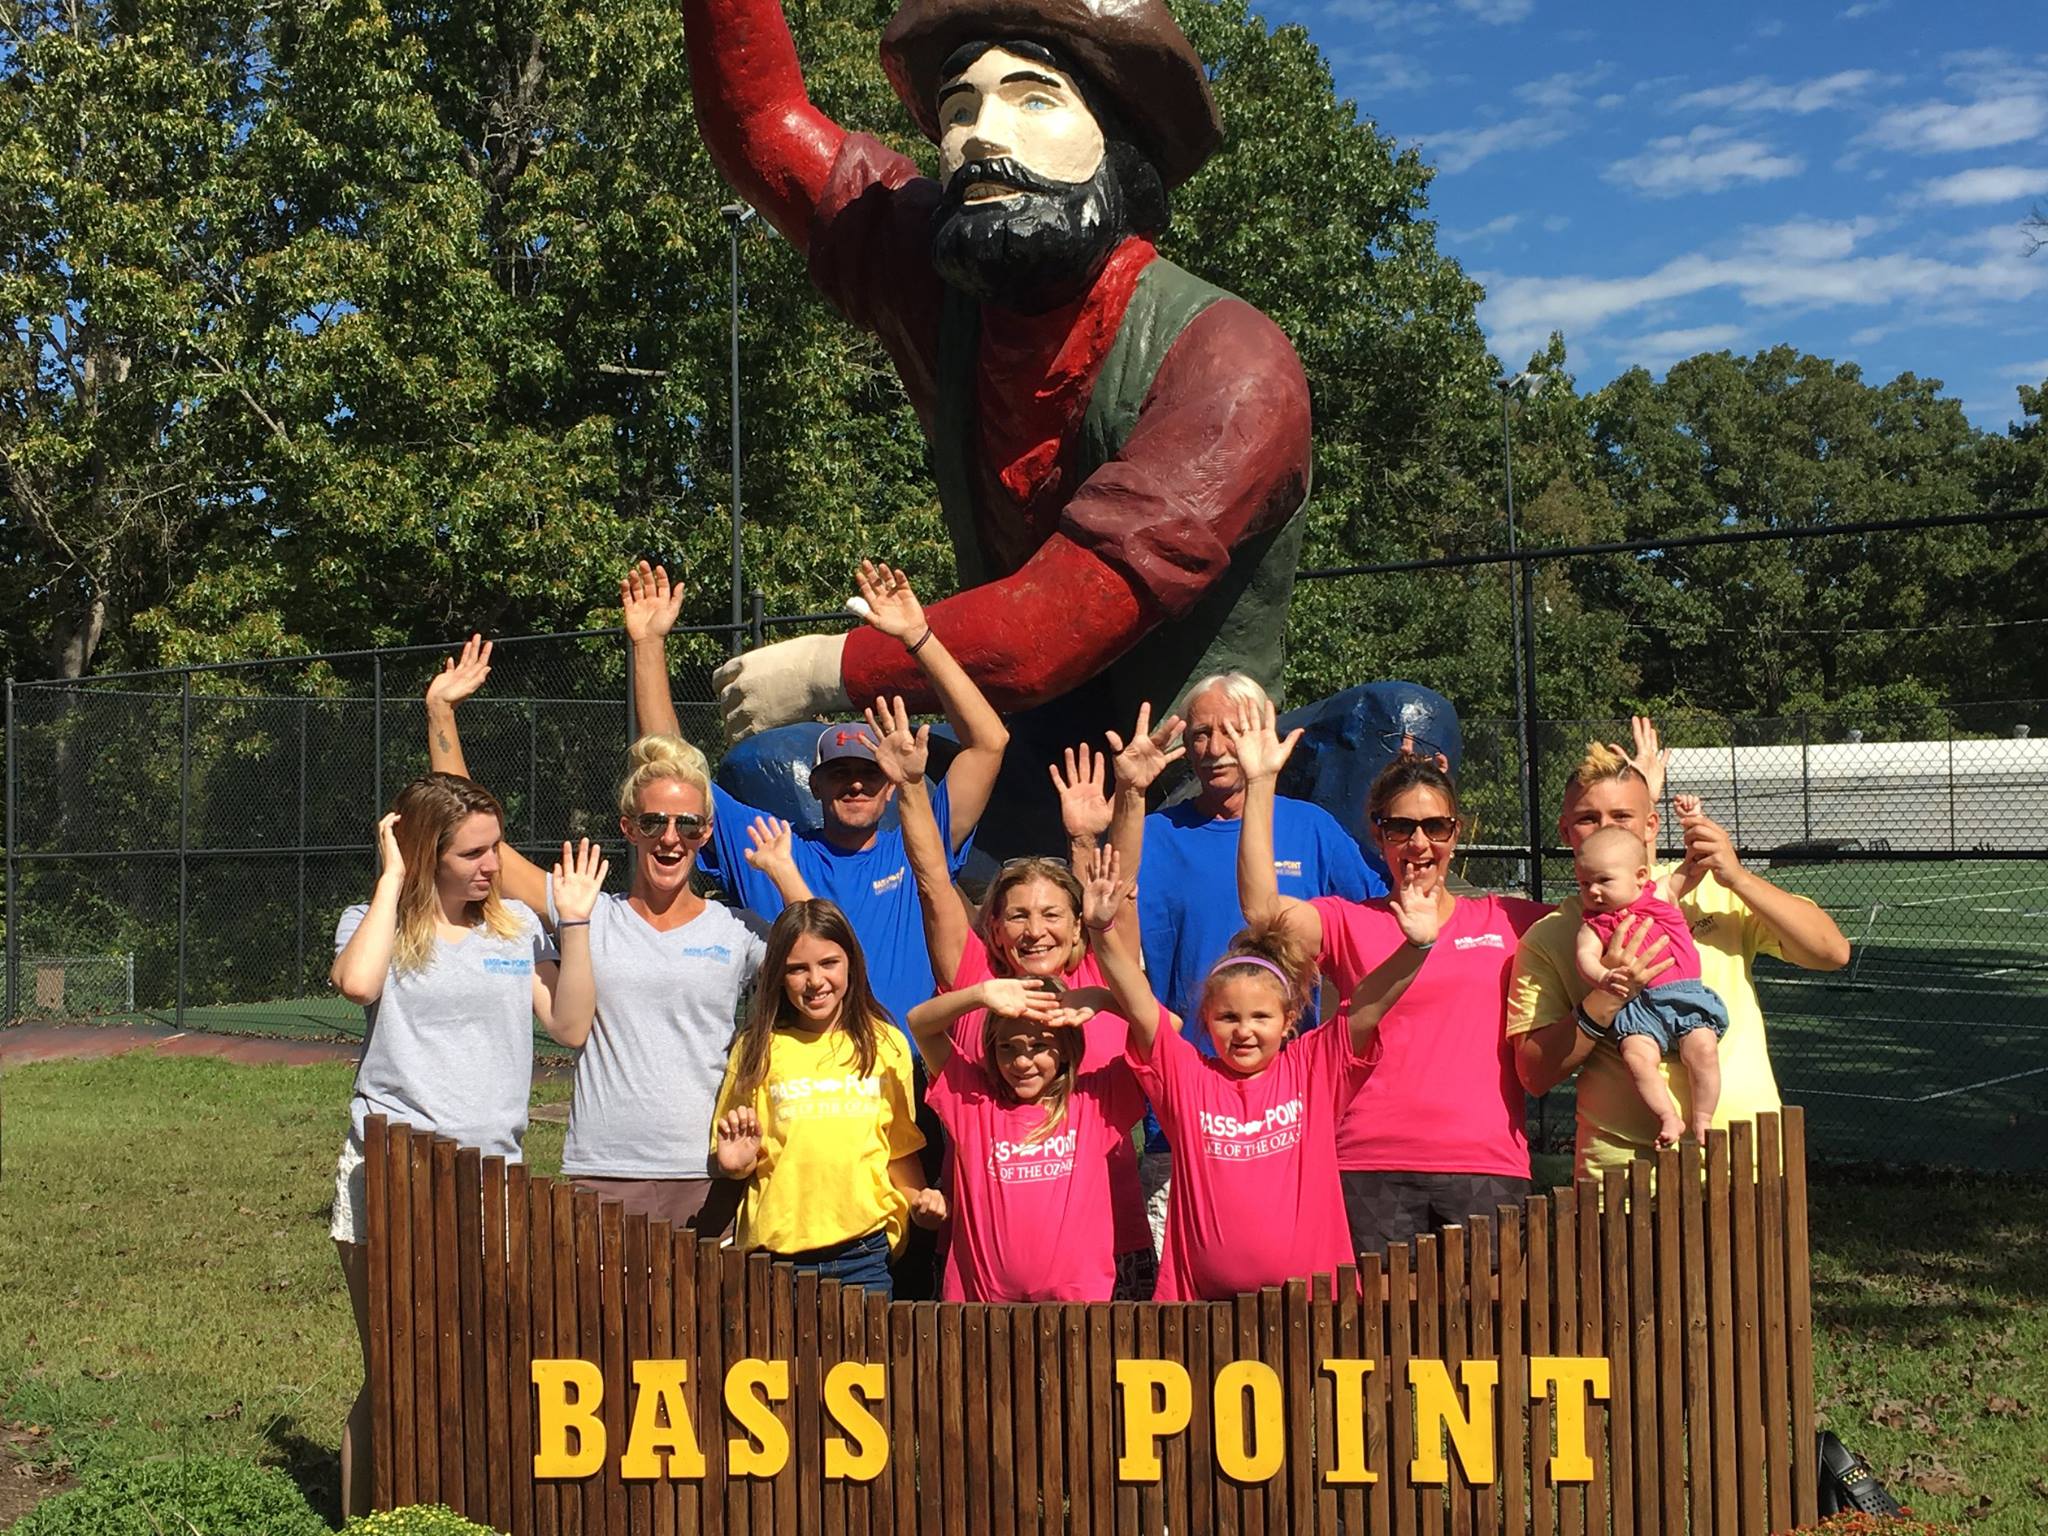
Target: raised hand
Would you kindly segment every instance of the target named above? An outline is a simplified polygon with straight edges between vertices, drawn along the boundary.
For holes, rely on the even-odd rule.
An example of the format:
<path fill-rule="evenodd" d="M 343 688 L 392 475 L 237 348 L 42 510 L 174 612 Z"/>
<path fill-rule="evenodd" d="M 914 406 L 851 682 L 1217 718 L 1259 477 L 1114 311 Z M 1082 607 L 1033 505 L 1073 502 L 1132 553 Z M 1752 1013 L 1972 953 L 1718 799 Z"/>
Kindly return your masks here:
<path fill-rule="evenodd" d="M 1106 731 L 1105 736 L 1114 755 L 1118 786 L 1141 792 L 1150 788 L 1167 766 L 1186 755 L 1185 743 L 1176 740 L 1184 726 L 1181 717 L 1171 714 L 1154 730 L 1150 725 L 1151 704 L 1141 703 L 1131 738 L 1128 743 L 1115 731 Z"/>
<path fill-rule="evenodd" d="M 730 1111 L 718 1121 L 716 1128 L 716 1159 L 721 1172 L 729 1177 L 740 1178 L 751 1174 L 758 1161 L 761 1144 L 761 1133 L 758 1117 L 752 1108 L 743 1106 Z"/>
<path fill-rule="evenodd" d="M 908 1214 L 912 1223 L 924 1229 L 935 1229 L 943 1225 L 948 1217 L 948 1208 L 943 1192 L 936 1187 L 928 1186 L 917 1191 L 911 1199 Z"/>
<path fill-rule="evenodd" d="M 565 840 L 560 858 L 553 867 L 552 893 L 558 918 L 565 922 L 582 922 L 590 918 L 610 865 L 599 847 L 586 838 L 573 851 L 570 843 Z"/>
<path fill-rule="evenodd" d="M 426 700 L 429 706 L 443 705 L 451 708 L 480 689 L 489 675 L 493 644 L 474 632 L 465 643 L 458 656 L 444 659 L 442 670 L 431 679 L 427 689 Z"/>
<path fill-rule="evenodd" d="M 1059 990 L 1034 978 L 993 977 L 980 984 L 981 1005 L 991 1013 L 1002 1017 L 1048 1019 L 1061 1009 Z"/>
<path fill-rule="evenodd" d="M 929 725 L 912 728 L 907 709 L 900 695 L 892 700 L 877 696 L 874 705 L 864 711 L 867 729 L 861 740 L 875 752 L 878 766 L 886 778 L 898 785 L 919 782 L 925 774 L 929 753 Z"/>
<path fill-rule="evenodd" d="M 1276 734 L 1276 709 L 1269 701 L 1259 707 L 1243 706 L 1235 721 L 1224 720 L 1223 728 L 1248 782 L 1261 779 L 1277 778 L 1304 732 L 1299 726 L 1282 739 Z"/>
<path fill-rule="evenodd" d="M 873 627 L 907 645 L 917 642 L 926 631 L 927 625 L 923 609 L 904 573 L 887 565 L 864 560 L 855 576 L 860 595 L 846 605 Z"/>
<path fill-rule="evenodd" d="M 396 884 L 402 883 L 405 870 L 405 863 L 394 831 L 401 818 L 400 813 L 388 812 L 377 822 L 377 832 L 380 860 L 380 878 Z"/>
<path fill-rule="evenodd" d="M 1660 736 L 1651 718 L 1638 715 L 1631 717 L 1630 724 L 1635 751 L 1630 755 L 1617 743 L 1611 744 L 1616 751 L 1628 756 L 1631 764 L 1647 782 L 1653 806 L 1661 799 L 1672 751 L 1661 746 Z"/>
<path fill-rule="evenodd" d="M 1114 808 L 1104 789 L 1107 755 L 1092 751 L 1087 743 L 1064 750 L 1064 773 L 1060 763 L 1049 765 L 1049 774 L 1059 798 L 1063 826 L 1070 840 L 1095 839 L 1109 828 Z"/>
<path fill-rule="evenodd" d="M 621 579 L 620 590 L 623 625 L 629 640 L 636 643 L 658 640 L 666 636 L 677 622 L 684 597 L 684 588 L 680 579 L 672 583 L 665 567 L 642 560 Z"/>
<path fill-rule="evenodd" d="M 789 822 L 774 817 L 757 815 L 747 830 L 750 846 L 742 852 L 747 864 L 773 879 L 778 873 L 789 874 L 795 871 L 793 855 L 793 829 Z"/>
<path fill-rule="evenodd" d="M 1411 732 L 1404 732 L 1400 745 L 1400 753 L 1405 756 L 1418 756 L 1415 740 Z M 1431 755 L 1431 759 L 1440 771 L 1448 777 L 1451 771 L 1449 759 L 1445 753 L 1439 751 Z"/>
<path fill-rule="evenodd" d="M 1690 803 L 1689 811 L 1684 804 L 1674 806 L 1679 812 L 1684 848 L 1684 861 L 1694 880 L 1702 873 L 1711 873 L 1726 886 L 1740 875 L 1742 865 L 1731 838 L 1725 829 L 1705 815 L 1696 796 L 1685 796 L 1683 800 Z"/>
<path fill-rule="evenodd" d="M 1105 844 L 1096 849 L 1083 876 L 1084 890 L 1083 921 L 1089 929 L 1101 933 L 1112 927 L 1118 914 L 1134 888 L 1134 882 L 1121 879 L 1119 854 L 1113 845 Z"/>
<path fill-rule="evenodd" d="M 1397 887 L 1388 899 L 1388 906 L 1404 936 L 1410 943 L 1422 948 L 1433 944 L 1439 934 L 1441 919 L 1435 889 L 1425 889 L 1422 882 L 1414 881 Z"/>

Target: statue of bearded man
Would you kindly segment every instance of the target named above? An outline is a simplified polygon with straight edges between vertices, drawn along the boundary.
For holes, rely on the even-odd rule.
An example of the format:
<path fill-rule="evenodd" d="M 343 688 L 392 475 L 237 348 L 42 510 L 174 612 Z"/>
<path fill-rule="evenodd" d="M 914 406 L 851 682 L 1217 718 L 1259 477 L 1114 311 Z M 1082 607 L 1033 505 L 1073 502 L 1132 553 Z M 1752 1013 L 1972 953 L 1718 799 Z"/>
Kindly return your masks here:
<path fill-rule="evenodd" d="M 880 41 L 892 86 L 939 154 L 937 180 L 872 137 L 844 130 L 811 106 L 777 0 L 683 0 L 697 117 L 721 174 L 807 256 L 813 281 L 844 318 L 875 333 L 890 354 L 924 429 L 963 590 L 926 610 L 934 629 L 1011 724 L 1015 795 L 994 802 L 1044 804 L 1043 765 L 1059 747 L 1129 727 L 1142 700 L 1163 711 L 1198 677 L 1237 668 L 1275 687 L 1311 466 L 1307 383 L 1288 339 L 1258 310 L 1160 257 L 1153 243 L 1169 224 L 1168 193 L 1201 167 L 1223 135 L 1200 61 L 1160 0 L 904 0 Z M 900 645 L 866 628 L 769 644 L 727 663 L 716 677 L 728 730 L 735 738 L 891 693 L 933 708 L 924 675 Z"/>

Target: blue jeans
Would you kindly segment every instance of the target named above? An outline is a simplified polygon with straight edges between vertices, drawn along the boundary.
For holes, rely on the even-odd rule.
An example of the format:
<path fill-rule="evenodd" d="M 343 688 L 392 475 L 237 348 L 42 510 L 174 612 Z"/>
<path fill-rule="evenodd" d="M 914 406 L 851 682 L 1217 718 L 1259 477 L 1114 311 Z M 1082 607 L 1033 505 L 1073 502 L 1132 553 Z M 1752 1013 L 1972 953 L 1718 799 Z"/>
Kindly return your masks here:
<path fill-rule="evenodd" d="M 797 1253 L 774 1255 L 779 1262 L 787 1262 L 799 1269 L 815 1272 L 819 1277 L 879 1291 L 886 1297 L 894 1297 L 889 1265 L 890 1251 L 886 1231 L 878 1230 L 865 1236 L 836 1246 Z"/>

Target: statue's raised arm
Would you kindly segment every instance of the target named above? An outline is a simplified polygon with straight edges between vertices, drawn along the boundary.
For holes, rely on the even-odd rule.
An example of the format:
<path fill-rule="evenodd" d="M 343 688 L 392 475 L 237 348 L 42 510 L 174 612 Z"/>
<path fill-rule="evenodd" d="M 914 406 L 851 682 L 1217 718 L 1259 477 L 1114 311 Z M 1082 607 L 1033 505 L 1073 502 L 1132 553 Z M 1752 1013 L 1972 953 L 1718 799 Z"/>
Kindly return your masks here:
<path fill-rule="evenodd" d="M 847 133 L 810 103 L 786 20 L 778 0 L 683 0 L 685 35 L 697 119 L 713 161 L 726 181 L 798 249 L 808 249 L 812 216 Z"/>
<path fill-rule="evenodd" d="M 1159 256 L 1153 242 L 1169 224 L 1169 192 L 1199 169 L 1223 136 L 1202 63 L 1160 0 L 904 0 L 880 39 L 883 67 L 912 118 L 937 147 L 938 179 L 867 134 L 841 130 L 809 105 L 775 0 L 685 0 L 693 86 L 717 164 L 806 253 L 813 282 L 842 315 L 881 339 L 925 430 L 962 590 L 926 608 L 929 621 L 983 692 L 1013 718 L 1010 762 L 1021 775 L 1043 773 L 1044 753 L 1125 724 L 1148 698 L 1162 712 L 1202 675 L 1235 667 L 1276 685 L 1311 462 L 1308 386 L 1289 340 L 1258 310 Z M 922 710 L 935 704 L 916 661 L 882 635 L 867 630 L 784 641 L 735 658 L 716 675 L 728 729 L 736 736 L 898 692 Z"/>

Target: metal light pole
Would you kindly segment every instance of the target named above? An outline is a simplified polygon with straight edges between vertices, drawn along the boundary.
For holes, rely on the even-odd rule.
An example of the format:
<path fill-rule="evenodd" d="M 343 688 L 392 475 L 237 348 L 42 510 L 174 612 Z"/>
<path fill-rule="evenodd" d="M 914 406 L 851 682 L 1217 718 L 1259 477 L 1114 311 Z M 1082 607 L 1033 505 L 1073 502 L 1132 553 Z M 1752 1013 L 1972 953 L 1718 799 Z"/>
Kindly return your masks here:
<path fill-rule="evenodd" d="M 743 621 L 741 443 L 740 368 L 740 235 L 742 226 L 756 217 L 756 211 L 745 203 L 726 204 L 720 211 L 728 221 L 730 240 L 730 382 L 731 438 L 730 542 L 731 583 L 730 621 L 732 650 L 736 654 L 743 648 L 741 638 Z"/>
<path fill-rule="evenodd" d="M 1524 813 L 1525 838 L 1530 857 L 1529 888 L 1532 898 L 1541 900 L 1542 882 L 1538 832 L 1537 740 L 1536 735 L 1537 704 L 1534 677 L 1533 563 L 1522 559 L 1515 563 L 1516 576 L 1511 578 L 1509 590 L 1513 666 L 1517 690 L 1517 742 Z M 1516 394 L 1528 401 L 1546 381 L 1548 375 L 1526 370 L 1515 377 L 1496 381 L 1501 395 L 1507 539 L 1507 553 L 1512 556 L 1518 551 L 1512 461 L 1511 405 Z M 1516 600 L 1516 579 L 1520 587 L 1519 605 Z"/>

